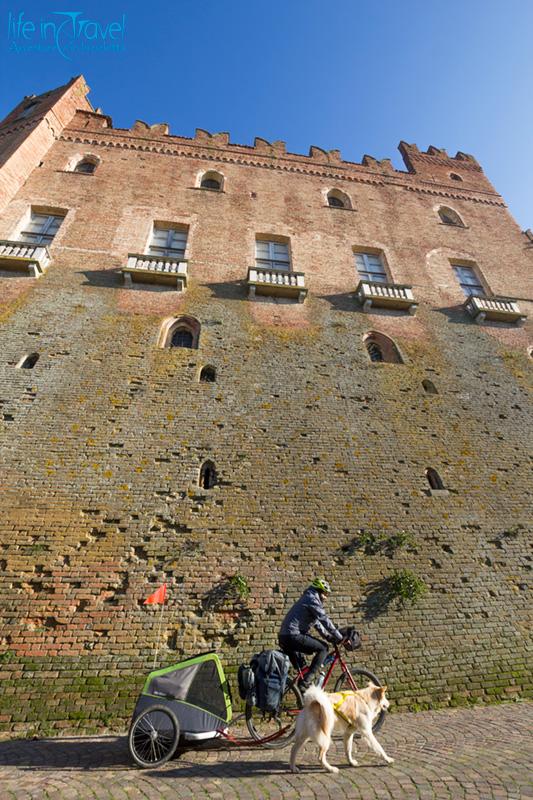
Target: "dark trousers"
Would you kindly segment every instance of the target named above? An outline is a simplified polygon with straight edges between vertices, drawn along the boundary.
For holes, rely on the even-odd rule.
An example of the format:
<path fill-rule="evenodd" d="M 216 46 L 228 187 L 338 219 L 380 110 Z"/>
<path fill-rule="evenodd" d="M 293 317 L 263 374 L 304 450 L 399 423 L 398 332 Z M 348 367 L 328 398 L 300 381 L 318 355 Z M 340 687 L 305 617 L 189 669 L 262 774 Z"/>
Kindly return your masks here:
<path fill-rule="evenodd" d="M 282 651 L 288 655 L 293 666 L 297 669 L 299 669 L 306 664 L 301 654 L 314 654 L 309 673 L 306 679 L 312 679 L 317 673 L 323 664 L 328 653 L 328 646 L 322 641 L 312 636 L 305 634 L 279 635 L 279 644 Z"/>

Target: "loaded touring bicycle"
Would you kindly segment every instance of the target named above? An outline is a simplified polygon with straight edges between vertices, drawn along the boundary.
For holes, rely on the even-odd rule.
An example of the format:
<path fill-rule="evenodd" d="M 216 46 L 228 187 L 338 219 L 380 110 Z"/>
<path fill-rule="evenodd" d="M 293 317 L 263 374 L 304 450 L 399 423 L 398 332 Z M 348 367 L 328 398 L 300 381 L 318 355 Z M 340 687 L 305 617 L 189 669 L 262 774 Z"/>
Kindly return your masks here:
<path fill-rule="evenodd" d="M 251 689 L 245 696 L 240 685 L 240 693 L 245 701 L 245 713 L 233 719 L 231 694 L 220 659 L 216 653 L 210 652 L 189 658 L 177 664 L 151 672 L 147 678 L 133 712 L 128 738 L 130 753 L 140 767 L 146 768 L 158 766 L 172 758 L 180 742 L 185 745 L 221 738 L 236 746 L 284 747 L 292 740 L 296 717 L 303 705 L 302 695 L 297 682 L 307 672 L 306 668 L 300 669 L 296 675 L 288 679 L 282 691 L 278 708 L 274 711 L 265 711 L 257 707 L 257 693 Z M 364 668 L 348 667 L 337 645 L 329 656 L 328 671 L 324 678 L 324 689 L 336 665 L 340 665 L 340 673 L 335 682 L 335 691 L 360 688 L 370 680 L 380 686 L 378 679 Z M 230 724 L 240 721 L 244 715 L 250 738 L 238 739 L 229 732 Z M 384 715 L 383 711 L 374 724 L 374 731 L 382 725 Z"/>

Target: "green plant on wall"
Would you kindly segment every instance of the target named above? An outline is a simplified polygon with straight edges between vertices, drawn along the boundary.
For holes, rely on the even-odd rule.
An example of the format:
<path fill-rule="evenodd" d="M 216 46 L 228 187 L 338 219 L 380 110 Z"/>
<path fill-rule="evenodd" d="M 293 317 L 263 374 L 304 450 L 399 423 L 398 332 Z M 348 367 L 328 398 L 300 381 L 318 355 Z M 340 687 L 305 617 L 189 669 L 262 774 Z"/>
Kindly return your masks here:
<path fill-rule="evenodd" d="M 389 578 L 389 592 L 392 599 L 397 598 L 402 605 L 408 603 L 412 604 L 418 601 L 422 595 L 428 591 L 427 584 L 418 576 L 410 570 L 404 569 L 402 570 L 395 570 Z"/>
<path fill-rule="evenodd" d="M 229 579 L 229 583 L 233 590 L 238 596 L 242 600 L 246 600 L 250 593 L 250 588 L 248 582 L 245 577 L 240 574 L 235 574 Z"/>

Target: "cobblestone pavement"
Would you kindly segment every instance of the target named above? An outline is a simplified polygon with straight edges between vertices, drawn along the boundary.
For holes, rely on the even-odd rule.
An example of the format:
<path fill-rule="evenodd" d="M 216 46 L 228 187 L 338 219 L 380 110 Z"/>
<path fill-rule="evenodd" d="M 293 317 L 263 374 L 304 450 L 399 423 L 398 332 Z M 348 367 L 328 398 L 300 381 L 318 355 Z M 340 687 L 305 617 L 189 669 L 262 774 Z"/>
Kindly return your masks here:
<path fill-rule="evenodd" d="M 367 800 L 391 798 L 444 799 L 520 800 L 533 797 L 533 703 L 520 703 L 480 708 L 392 715 L 387 719 L 379 737 L 387 752 L 396 759 L 393 765 L 385 766 L 361 745 L 358 768 L 345 765 L 340 741 L 334 743 L 329 761 L 342 768 L 338 775 L 327 774 L 316 764 L 314 747 L 307 745 L 302 758 L 304 769 L 298 776 L 287 771 L 288 750 L 275 751 L 256 748 L 209 751 L 188 751 L 159 769 L 142 770 L 132 767 L 125 738 L 116 737 L 46 739 L 36 741 L 16 740 L 0 743 L 0 798 L 30 798 L 116 800 L 172 798 L 176 800 L 197 798 L 284 799 L 305 798 Z"/>

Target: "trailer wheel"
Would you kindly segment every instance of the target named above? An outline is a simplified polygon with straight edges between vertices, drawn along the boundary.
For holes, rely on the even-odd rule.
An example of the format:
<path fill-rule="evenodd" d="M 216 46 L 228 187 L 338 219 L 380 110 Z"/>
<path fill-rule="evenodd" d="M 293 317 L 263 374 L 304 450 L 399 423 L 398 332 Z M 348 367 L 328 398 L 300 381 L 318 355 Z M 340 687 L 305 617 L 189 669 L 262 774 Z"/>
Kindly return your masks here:
<path fill-rule="evenodd" d="M 147 768 L 162 765 L 172 757 L 178 744 L 180 730 L 179 723 L 174 713 L 168 708 L 162 705 L 154 705 L 142 712 L 131 724 L 128 736 L 129 749 L 133 759 L 141 768 Z"/>

